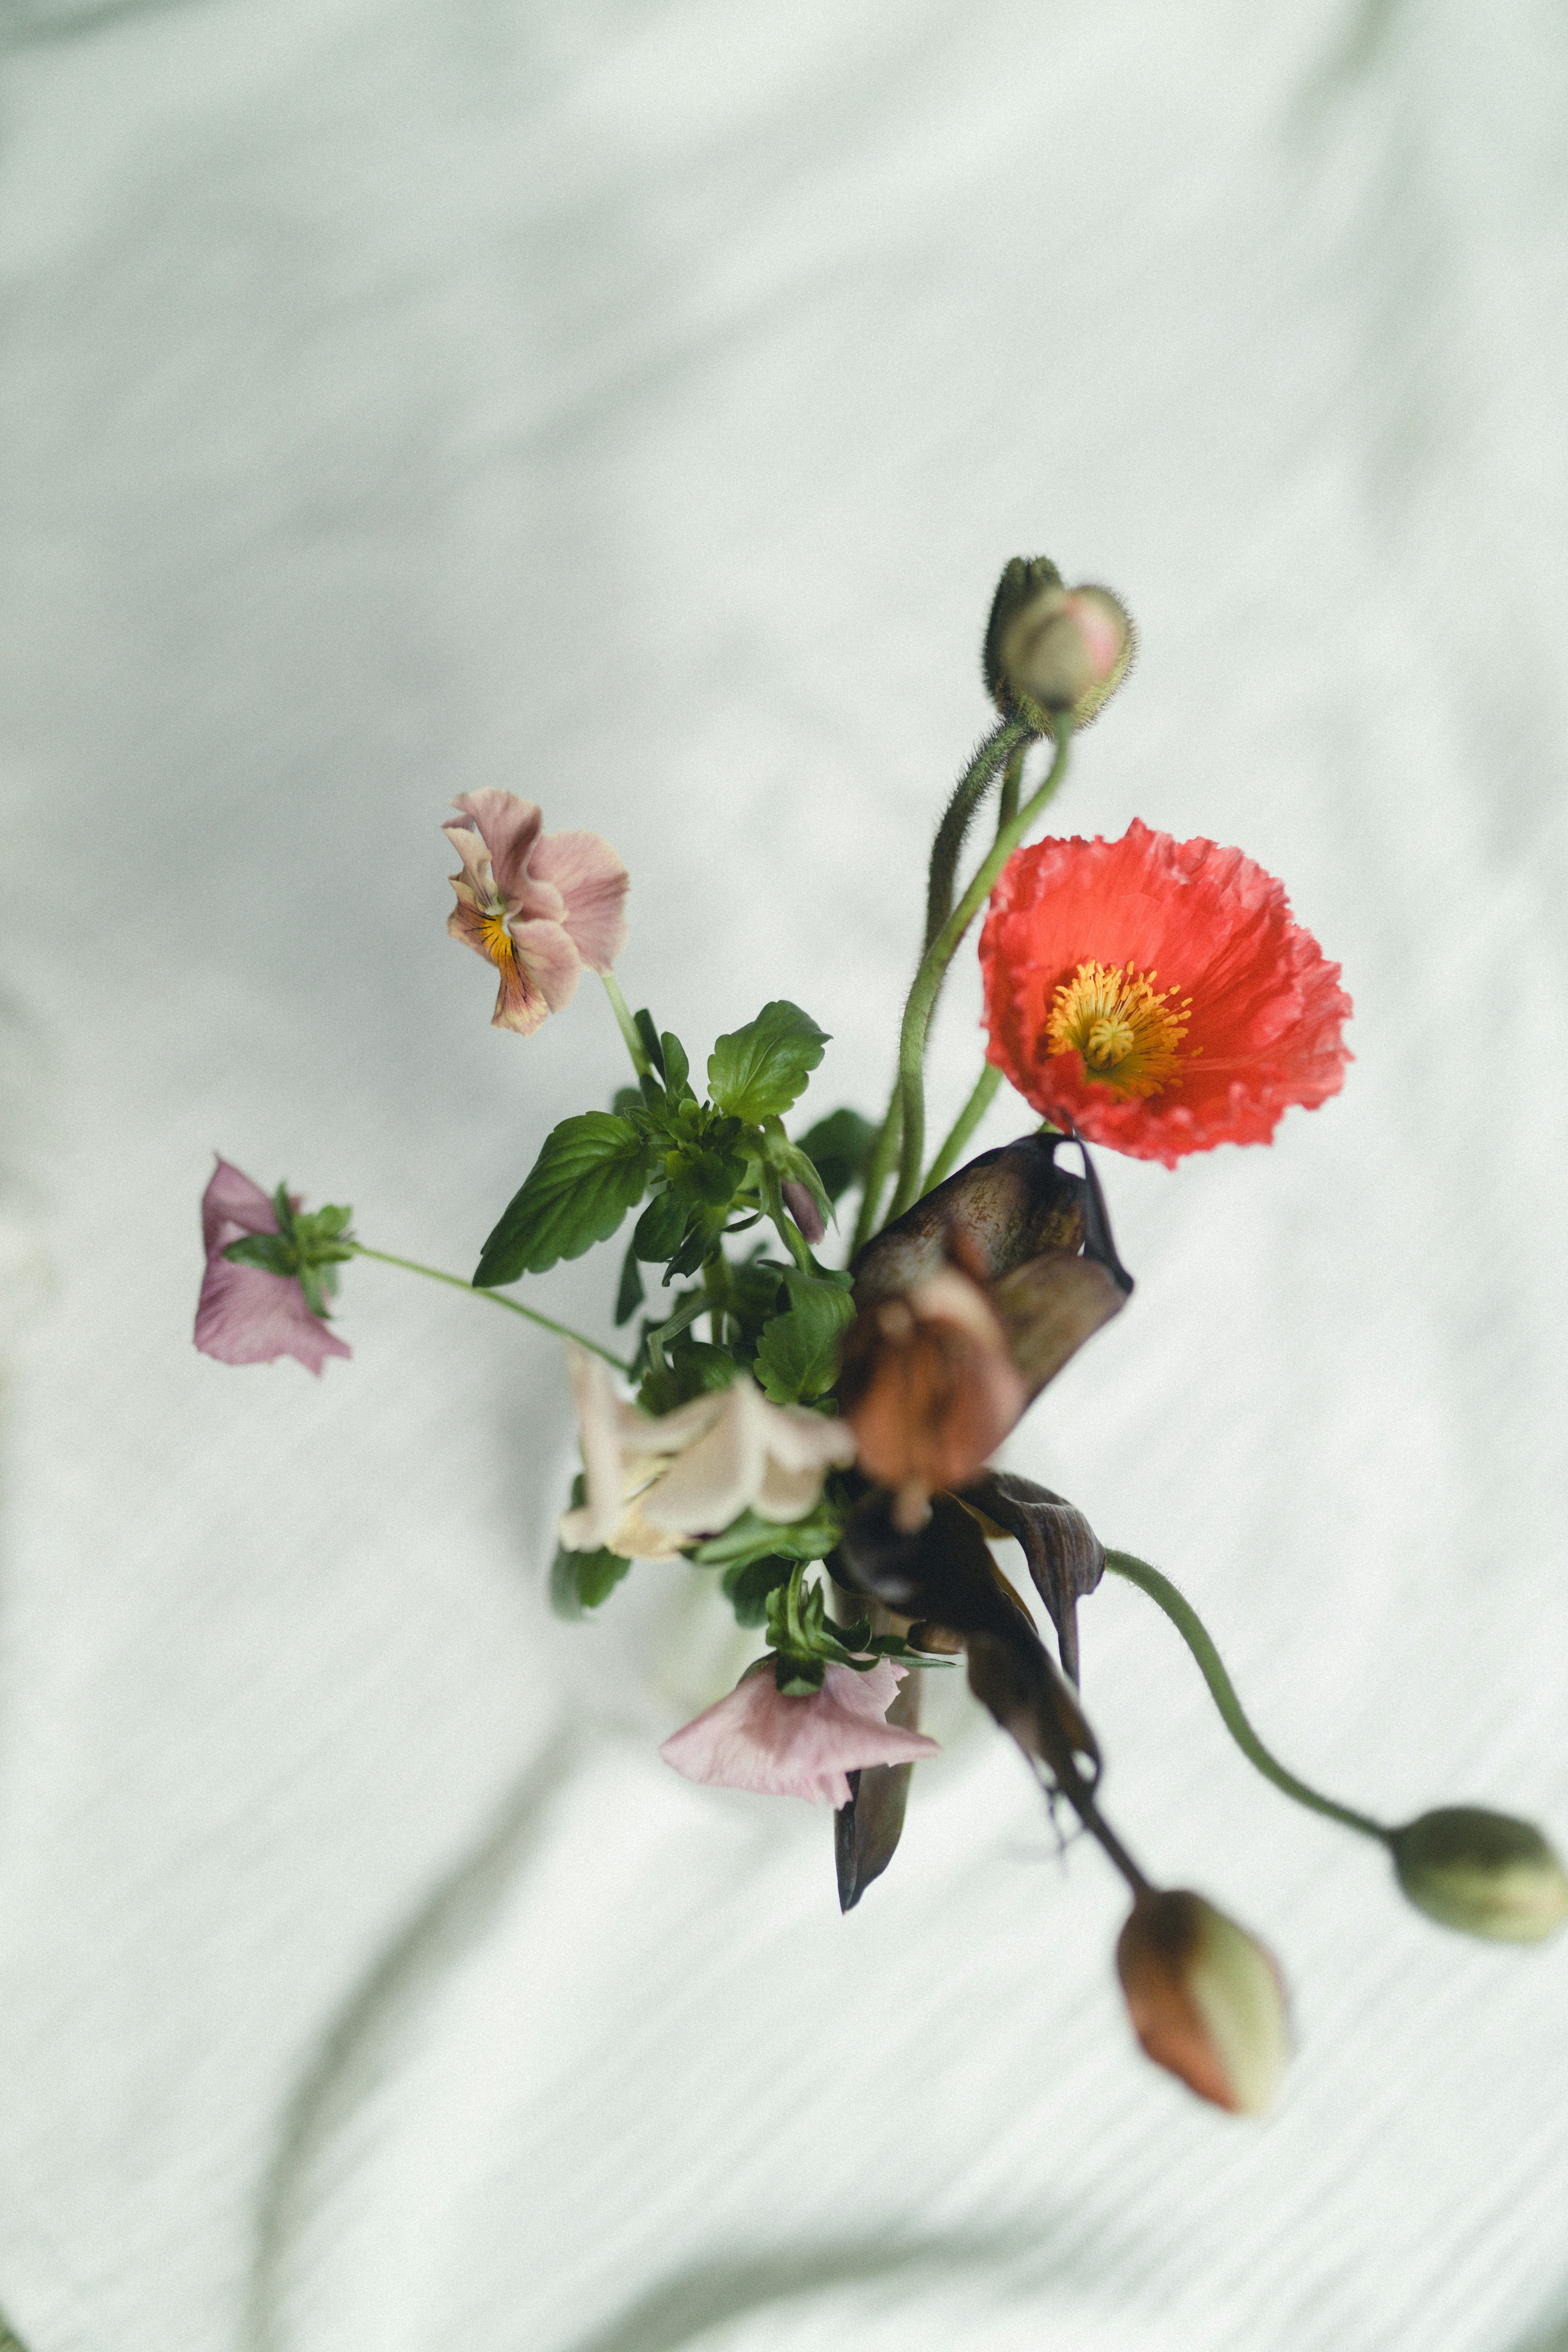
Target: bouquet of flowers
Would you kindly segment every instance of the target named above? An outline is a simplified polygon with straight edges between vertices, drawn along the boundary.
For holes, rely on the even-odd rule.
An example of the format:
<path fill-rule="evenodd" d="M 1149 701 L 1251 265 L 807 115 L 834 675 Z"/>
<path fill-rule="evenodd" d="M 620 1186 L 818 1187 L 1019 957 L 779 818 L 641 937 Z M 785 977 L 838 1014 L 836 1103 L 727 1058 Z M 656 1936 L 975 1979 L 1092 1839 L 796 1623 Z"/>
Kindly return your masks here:
<path fill-rule="evenodd" d="M 561 1520 L 551 1596 L 564 1615 L 602 1608 L 635 1562 L 683 1557 L 711 1572 L 714 1597 L 766 1643 L 736 1686 L 663 1743 L 665 1761 L 692 1780 L 830 1804 L 840 1906 L 855 1906 L 897 1850 L 914 1767 L 936 1747 L 919 1728 L 921 1676 L 964 1663 L 972 1689 L 1026 1758 L 1054 1815 L 1064 1807 L 1124 1878 L 1132 1899 L 1115 1957 L 1133 2027 L 1146 2053 L 1222 2108 L 1254 2114 L 1271 2102 L 1289 2046 L 1282 1977 L 1266 1947 L 1196 1894 L 1152 1881 L 1103 1809 L 1100 1751 L 1079 1696 L 1076 1608 L 1109 1571 L 1141 1587 L 1182 1633 L 1237 1744 L 1285 1794 L 1387 1848 L 1403 1894 L 1446 1927 L 1518 1942 L 1544 1938 L 1568 1913 L 1568 1875 L 1533 1826 L 1466 1805 L 1393 1826 L 1306 1786 L 1264 1748 L 1193 1607 L 1156 1568 L 1104 1544 L 1070 1501 L 990 1464 L 1020 1416 L 1132 1294 L 1090 1146 L 1165 1163 L 1222 1143 L 1267 1144 L 1289 1107 L 1319 1108 L 1342 1086 L 1350 1001 L 1315 940 L 1292 919 L 1284 887 L 1240 851 L 1132 825 L 1120 840 L 1029 837 L 1066 779 L 1071 748 L 1128 674 L 1134 630 L 1120 600 L 1037 558 L 1006 565 L 984 635 L 984 678 L 999 715 L 956 785 L 933 836 L 922 946 L 900 1024 L 893 1093 L 879 1121 L 845 1107 L 802 1125 L 799 1108 L 828 1039 L 807 1012 L 779 999 L 713 1045 L 700 1093 L 683 1042 L 626 1003 L 614 973 L 627 941 L 626 866 L 594 832 L 544 833 L 541 809 L 499 788 L 464 794 L 443 830 L 459 863 L 447 929 L 496 971 L 495 1025 L 525 1037 L 571 1003 L 585 967 L 599 975 L 626 1045 L 633 1083 L 556 1126 L 487 1241 L 470 1287 L 562 1337 L 579 1414 L 583 1466 Z M 196 1347 L 229 1364 L 349 1356 L 331 1318 L 340 1267 L 363 1257 L 470 1286 L 360 1241 L 346 1206 L 310 1210 L 282 1183 L 270 1195 L 221 1160 L 205 1191 Z M 980 919 L 987 1066 L 947 1137 L 928 1158 L 923 1072 L 931 1019 L 952 961 Z M 620 1356 L 508 1294 L 511 1286 L 613 1238 L 635 1211 L 618 1276 L 614 1321 L 637 1332 Z M 1017 1141 L 959 1163 L 1004 1079 L 1036 1115 Z M 964 874 L 971 830 L 994 793 L 994 835 Z M 1026 1574 L 1055 1637 L 1054 1660 L 1018 1588 Z M 847 1249 L 828 1237 L 855 1207 Z"/>

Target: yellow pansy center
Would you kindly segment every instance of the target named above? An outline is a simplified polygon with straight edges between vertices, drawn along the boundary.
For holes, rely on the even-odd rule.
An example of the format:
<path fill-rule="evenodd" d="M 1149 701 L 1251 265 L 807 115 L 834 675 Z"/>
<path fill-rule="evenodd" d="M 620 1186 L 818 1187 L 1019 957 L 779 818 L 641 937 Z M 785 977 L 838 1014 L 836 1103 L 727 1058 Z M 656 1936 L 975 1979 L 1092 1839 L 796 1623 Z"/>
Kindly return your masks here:
<path fill-rule="evenodd" d="M 1124 969 L 1087 960 L 1054 992 L 1047 1036 L 1052 1053 L 1076 1051 L 1082 1055 L 1087 1078 L 1110 1083 L 1127 1097 L 1145 1098 L 1179 1081 L 1182 1062 L 1192 1057 L 1176 1050 L 1186 1033 L 1190 996 L 1175 1004 L 1176 988 L 1155 991 L 1156 972 L 1139 973 L 1130 960 Z"/>
<path fill-rule="evenodd" d="M 486 915 L 482 920 L 481 932 L 484 951 L 498 967 L 505 971 L 514 967 L 516 959 L 516 946 L 507 928 L 506 914 L 503 908 Z"/>

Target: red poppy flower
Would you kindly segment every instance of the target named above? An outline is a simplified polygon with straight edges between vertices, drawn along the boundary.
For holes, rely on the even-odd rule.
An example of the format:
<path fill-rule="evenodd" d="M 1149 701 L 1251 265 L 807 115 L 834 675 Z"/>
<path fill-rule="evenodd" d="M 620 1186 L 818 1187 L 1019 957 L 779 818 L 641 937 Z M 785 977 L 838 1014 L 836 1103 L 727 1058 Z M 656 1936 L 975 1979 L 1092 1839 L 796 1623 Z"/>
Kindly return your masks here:
<path fill-rule="evenodd" d="M 1018 851 L 999 877 L 980 943 L 992 1060 L 1040 1114 L 1108 1147 L 1173 1166 L 1178 1156 L 1225 1142 L 1267 1142 L 1288 1105 L 1317 1106 L 1340 1089 L 1348 1055 L 1340 1031 L 1352 1006 L 1313 938 L 1292 920 L 1283 886 L 1239 852 L 1200 838 L 1181 844 L 1134 821 L 1121 840 L 1049 839 Z"/>

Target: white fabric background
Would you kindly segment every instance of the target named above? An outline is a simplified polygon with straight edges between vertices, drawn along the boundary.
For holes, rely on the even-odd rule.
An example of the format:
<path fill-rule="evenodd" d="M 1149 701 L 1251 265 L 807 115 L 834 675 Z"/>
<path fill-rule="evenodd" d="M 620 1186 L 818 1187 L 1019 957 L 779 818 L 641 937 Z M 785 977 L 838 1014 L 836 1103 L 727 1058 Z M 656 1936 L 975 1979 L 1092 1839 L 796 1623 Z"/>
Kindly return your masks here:
<path fill-rule="evenodd" d="M 1119 1890 L 1088 1847 L 1060 1866 L 1019 1766 L 950 1685 L 894 1869 L 842 1922 L 823 1817 L 678 1782 L 654 1747 L 745 1658 L 684 1571 L 644 1567 L 590 1628 L 554 1625 L 540 1589 L 570 1437 L 553 1345 L 486 1307 L 364 1265 L 346 1284 L 353 1365 L 233 1373 L 191 1351 L 198 1200 L 213 1150 L 355 1208 L 363 1237 L 464 1269 L 550 1123 L 620 1083 L 618 1041 L 595 988 L 530 1045 L 489 1031 L 484 972 L 445 940 L 447 796 L 500 782 L 614 840 L 636 877 L 625 985 L 694 1047 L 783 992 L 835 1032 L 819 1100 L 880 1099 L 935 806 L 984 721 L 973 647 L 1000 562 L 1039 548 L 1129 596 L 1145 646 L 1134 681 L 1081 750 L 1062 824 L 1210 834 L 1279 872 L 1357 1000 L 1346 1092 L 1263 1150 L 1105 1171 L 1138 1297 L 1033 1413 L 1010 1453 L 1180 1580 L 1211 1620 L 1263 1729 L 1299 1769 L 1391 1818 L 1468 1797 L 1568 1826 L 1563 1217 L 1565 27 L 1545 0 L 1321 0 L 1262 10 L 1238 0 L 729 0 L 11 1 L 0 196 L 4 357 L 5 1292 L 10 1337 L 0 1705 L 0 2300 L 32 2352 L 1540 2352 L 1568 2341 L 1568 1945 L 1525 1954 L 1446 1937 L 1399 1905 L 1377 1854 L 1277 1800 L 1231 1750 L 1173 1633 L 1136 1592 L 1106 1590 L 1085 1612 L 1086 1689 L 1129 1840 L 1267 1934 L 1293 1979 L 1300 2050 L 1279 2115 L 1238 2127 L 1136 2060 L 1109 1970 Z M 952 1115 L 978 1066 L 973 989 L 956 988 L 936 1040 L 932 1116 Z M 606 1326 L 609 1253 L 539 1282 L 543 1305 Z"/>

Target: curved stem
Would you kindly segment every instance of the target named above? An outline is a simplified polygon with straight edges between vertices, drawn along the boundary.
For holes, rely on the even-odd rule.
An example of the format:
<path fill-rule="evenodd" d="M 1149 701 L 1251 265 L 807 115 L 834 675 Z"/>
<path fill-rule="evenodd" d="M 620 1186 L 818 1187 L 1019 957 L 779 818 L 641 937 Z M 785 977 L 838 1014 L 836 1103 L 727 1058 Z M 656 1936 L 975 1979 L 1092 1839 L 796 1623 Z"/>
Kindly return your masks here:
<path fill-rule="evenodd" d="M 867 1163 L 862 1187 L 862 1197 L 851 1246 L 852 1258 L 867 1244 L 875 1229 L 881 1195 L 898 1148 L 901 1098 L 896 1083 L 882 1125 Z"/>
<path fill-rule="evenodd" d="M 1295 1801 L 1366 1836 L 1385 1843 L 1391 1833 L 1381 1822 L 1316 1791 L 1288 1770 L 1265 1748 L 1247 1717 L 1212 1638 L 1184 1596 L 1156 1569 L 1129 1554 L 1107 1549 L 1105 1567 L 1142 1590 L 1166 1614 L 1187 1644 L 1205 1678 L 1218 1712 L 1235 1741 L 1257 1769 Z"/>
<path fill-rule="evenodd" d="M 1001 1082 L 1002 1073 L 995 1066 L 987 1065 L 964 1107 L 922 1180 L 921 1187 L 921 1198 L 952 1171 L 961 1154 L 994 1099 Z"/>
<path fill-rule="evenodd" d="M 468 1279 L 405 1257 L 374 1249 L 352 1239 L 346 1244 L 357 1255 L 401 1268 L 464 1291 L 473 1297 L 490 1301 L 596 1354 L 614 1368 L 629 1375 L 633 1368 L 618 1356 L 576 1330 L 492 1289 L 476 1290 Z"/>
<path fill-rule="evenodd" d="M 1014 848 L 1061 783 L 1067 771 L 1072 731 L 1068 718 L 1058 719 L 1057 750 L 1051 766 L 1038 788 L 1009 823 L 999 830 L 994 845 L 923 958 L 907 1000 L 900 1044 L 900 1087 L 902 1107 L 902 1134 L 899 1181 L 889 1212 L 889 1220 L 901 1214 L 918 1198 L 924 1141 L 923 1062 L 931 1010 L 954 952 L 984 902 Z"/>
<path fill-rule="evenodd" d="M 1021 743 L 1008 761 L 999 796 L 998 830 L 1009 823 L 1016 814 L 1019 803 L 1026 752 L 1028 744 Z"/>
<path fill-rule="evenodd" d="M 651 1074 L 651 1065 L 624 996 L 612 972 L 606 972 L 600 975 L 636 1072 L 639 1077 Z"/>
<path fill-rule="evenodd" d="M 951 913 L 957 865 L 966 834 L 980 802 L 1000 766 L 1032 735 L 1025 721 L 1016 718 L 1003 721 L 977 748 L 966 771 L 957 782 L 937 830 L 930 861 L 924 947 L 929 948 Z"/>

